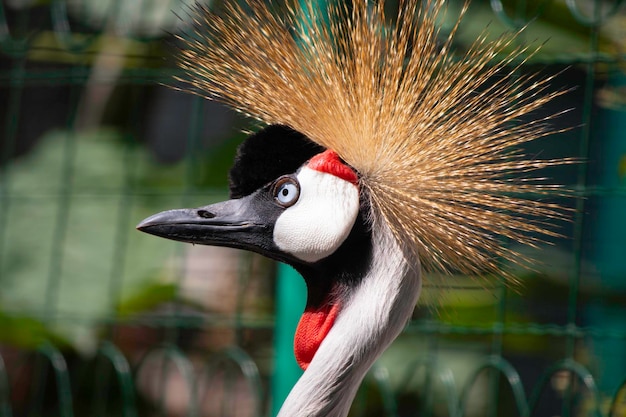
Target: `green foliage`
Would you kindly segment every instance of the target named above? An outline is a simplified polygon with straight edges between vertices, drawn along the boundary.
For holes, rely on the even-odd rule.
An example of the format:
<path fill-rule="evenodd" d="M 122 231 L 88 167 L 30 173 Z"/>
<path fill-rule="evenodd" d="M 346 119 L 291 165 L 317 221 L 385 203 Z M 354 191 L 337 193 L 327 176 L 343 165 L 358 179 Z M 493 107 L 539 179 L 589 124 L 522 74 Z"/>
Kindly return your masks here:
<path fill-rule="evenodd" d="M 149 283 L 140 289 L 134 294 L 121 301 L 117 308 L 117 312 L 120 317 L 129 317 L 135 314 L 148 311 L 164 303 L 171 301 L 176 298 L 177 290 L 177 286 L 172 283 L 160 283 Z"/>
<path fill-rule="evenodd" d="M 582 19 L 591 21 L 593 14 L 591 1 L 587 4 L 577 4 L 588 13 L 577 17 L 570 11 L 565 1 L 554 1 L 532 0 L 521 2 L 502 0 L 503 10 L 495 17 L 489 2 L 473 1 L 466 16 L 462 22 L 457 40 L 465 44 L 470 44 L 486 33 L 488 39 L 495 39 L 502 34 L 524 28 L 519 42 L 514 43 L 511 48 L 518 46 L 519 44 L 542 45 L 540 51 L 530 60 L 550 63 L 558 61 L 566 57 L 582 56 L 589 52 L 592 39 L 589 27 Z M 624 47 L 623 35 L 615 29 L 623 26 L 624 17 L 616 12 L 603 27 L 599 35 L 599 48 L 601 52 L 611 53 Z M 451 7 L 447 21 L 449 28 L 458 15 L 462 2 L 457 2 L 458 8 Z"/>
<path fill-rule="evenodd" d="M 226 150 L 228 158 L 218 152 L 212 157 L 198 156 L 198 167 L 202 166 L 202 175 L 198 176 L 188 161 L 169 167 L 156 164 L 143 148 L 130 144 L 119 131 L 103 129 L 84 133 L 61 131 L 49 133 L 32 153 L 8 166 L 0 182 L 7 198 L 1 207 L 6 225 L 0 237 L 4 241 L 0 251 L 0 313 L 13 319 L 0 321 L 0 335 L 22 345 L 29 345 L 54 334 L 79 350 L 90 351 L 97 345 L 97 325 L 117 314 L 129 315 L 173 299 L 176 295 L 177 267 L 183 245 L 137 232 L 134 227 L 140 220 L 156 212 L 174 207 L 202 205 L 225 198 L 225 189 L 209 189 L 198 184 L 191 189 L 183 186 L 187 177 L 206 178 L 198 183 L 209 183 L 225 187 L 227 174 L 223 165 L 232 161 L 233 145 L 229 144 Z M 27 313 L 42 320 L 14 321 Z M 16 333 L 19 322 L 24 332 Z M 25 336 L 31 330 L 32 336 Z"/>
<path fill-rule="evenodd" d="M 11 345 L 26 349 L 36 349 L 45 342 L 49 342 L 62 349 L 69 346 L 69 342 L 62 337 L 52 331 L 41 321 L 34 318 L 23 315 L 9 315 L 0 311 L 0 343 Z"/>

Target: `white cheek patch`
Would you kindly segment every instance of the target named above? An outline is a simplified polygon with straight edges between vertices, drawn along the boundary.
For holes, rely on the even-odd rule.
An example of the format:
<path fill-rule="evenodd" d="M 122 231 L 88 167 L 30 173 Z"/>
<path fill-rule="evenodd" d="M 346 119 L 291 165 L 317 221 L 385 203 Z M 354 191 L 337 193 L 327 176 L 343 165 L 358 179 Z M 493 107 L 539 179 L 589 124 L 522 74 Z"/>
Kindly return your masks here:
<path fill-rule="evenodd" d="M 297 175 L 300 186 L 300 196 L 297 202 L 282 213 L 278 218 L 275 225 L 273 235 L 274 241 L 279 249 L 309 263 L 318 261 L 330 255 L 341 246 L 351 231 L 359 210 L 359 192 L 357 186 L 347 181 L 330 174 L 311 169 L 304 166 Z"/>

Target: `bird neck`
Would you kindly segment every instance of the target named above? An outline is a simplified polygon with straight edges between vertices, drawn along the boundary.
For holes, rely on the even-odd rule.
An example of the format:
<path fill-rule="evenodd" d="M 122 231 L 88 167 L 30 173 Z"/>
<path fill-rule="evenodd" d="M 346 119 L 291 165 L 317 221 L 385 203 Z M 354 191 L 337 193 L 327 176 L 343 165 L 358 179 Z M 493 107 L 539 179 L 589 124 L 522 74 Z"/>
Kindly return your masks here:
<path fill-rule="evenodd" d="M 322 342 L 305 372 L 290 393 L 279 413 L 279 417 L 301 416 L 306 417 L 341 417 L 346 416 L 361 381 L 373 363 L 402 330 L 410 317 L 420 292 L 421 284 L 419 261 L 415 259 L 407 259 L 406 255 L 382 221 L 372 226 L 370 262 L 361 279 L 343 298 L 341 309 L 332 327 Z"/>

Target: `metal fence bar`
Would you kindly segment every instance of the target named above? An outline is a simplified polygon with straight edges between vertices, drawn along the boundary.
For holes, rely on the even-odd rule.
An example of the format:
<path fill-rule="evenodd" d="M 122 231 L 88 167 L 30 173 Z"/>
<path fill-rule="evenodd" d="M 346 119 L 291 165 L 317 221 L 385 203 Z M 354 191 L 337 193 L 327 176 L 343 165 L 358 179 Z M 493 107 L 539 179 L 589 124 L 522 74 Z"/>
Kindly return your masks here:
<path fill-rule="evenodd" d="M 10 386 L 5 364 L 2 355 L 0 355 L 0 417 L 11 417 L 10 394 Z"/>
<path fill-rule="evenodd" d="M 109 362 L 113 367 L 122 399 L 122 417 L 137 417 L 134 389 L 134 383 L 130 365 L 127 360 L 118 348 L 111 343 L 107 342 L 102 345 L 98 351 L 99 357 Z M 97 372 L 94 376 L 96 379 L 96 387 L 100 380 L 101 375 Z M 103 414 L 106 410 L 106 403 L 102 408 Z M 102 395 L 102 392 L 96 392 L 96 395 Z M 106 384 L 109 385 L 108 379 Z"/>
<path fill-rule="evenodd" d="M 56 390 L 58 401 L 58 412 L 61 417 L 74 417 L 72 391 L 67 364 L 64 357 L 57 348 L 49 344 L 45 344 L 37 350 L 40 356 L 45 362 L 52 369 L 56 385 Z M 40 378 L 36 386 L 38 393 L 37 397 L 39 398 L 35 407 L 41 407 L 41 396 L 46 390 L 47 383 L 44 378 Z M 35 367 L 39 375 L 43 374 L 39 367 Z"/>

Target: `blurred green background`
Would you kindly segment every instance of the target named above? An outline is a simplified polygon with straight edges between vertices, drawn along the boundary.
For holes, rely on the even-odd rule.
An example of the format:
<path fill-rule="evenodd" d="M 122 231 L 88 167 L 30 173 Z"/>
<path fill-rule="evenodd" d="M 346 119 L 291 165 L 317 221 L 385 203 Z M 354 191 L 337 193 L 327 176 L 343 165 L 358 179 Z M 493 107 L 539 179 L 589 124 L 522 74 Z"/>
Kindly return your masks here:
<path fill-rule="evenodd" d="M 204 205 L 227 197 L 227 172 L 238 144 L 256 124 L 219 105 L 176 90 L 175 35 L 189 25 L 189 2 L 173 0 L 2 0 L 0 7 L 0 416 L 256 416 L 273 414 L 298 373 L 291 351 L 292 326 L 303 306 L 303 285 L 293 273 L 259 256 L 228 249 L 190 246 L 142 235 L 133 229 L 140 220 L 160 210 Z M 429 277 L 422 300 L 405 332 L 375 366 L 361 389 L 351 416 L 626 416 L 626 8 L 622 1 L 581 0 L 473 1 L 456 40 L 458 54 L 486 30 L 490 37 L 527 26 L 518 42 L 546 45 L 519 71 L 556 75 L 550 88 L 570 90 L 545 108 L 543 115 L 570 110 L 556 121 L 555 130 L 570 129 L 532 144 L 525 152 L 543 157 L 579 157 L 586 163 L 551 170 L 545 175 L 573 189 L 578 198 L 553 200 L 573 209 L 570 222 L 558 225 L 563 237 L 532 251 L 538 262 L 531 271 L 516 271 L 524 285 L 510 290 L 496 277 Z M 463 2 L 451 1 L 441 31 L 448 31 Z M 398 2 L 386 1 L 391 13 Z M 212 8 L 222 1 L 205 1 Z"/>

